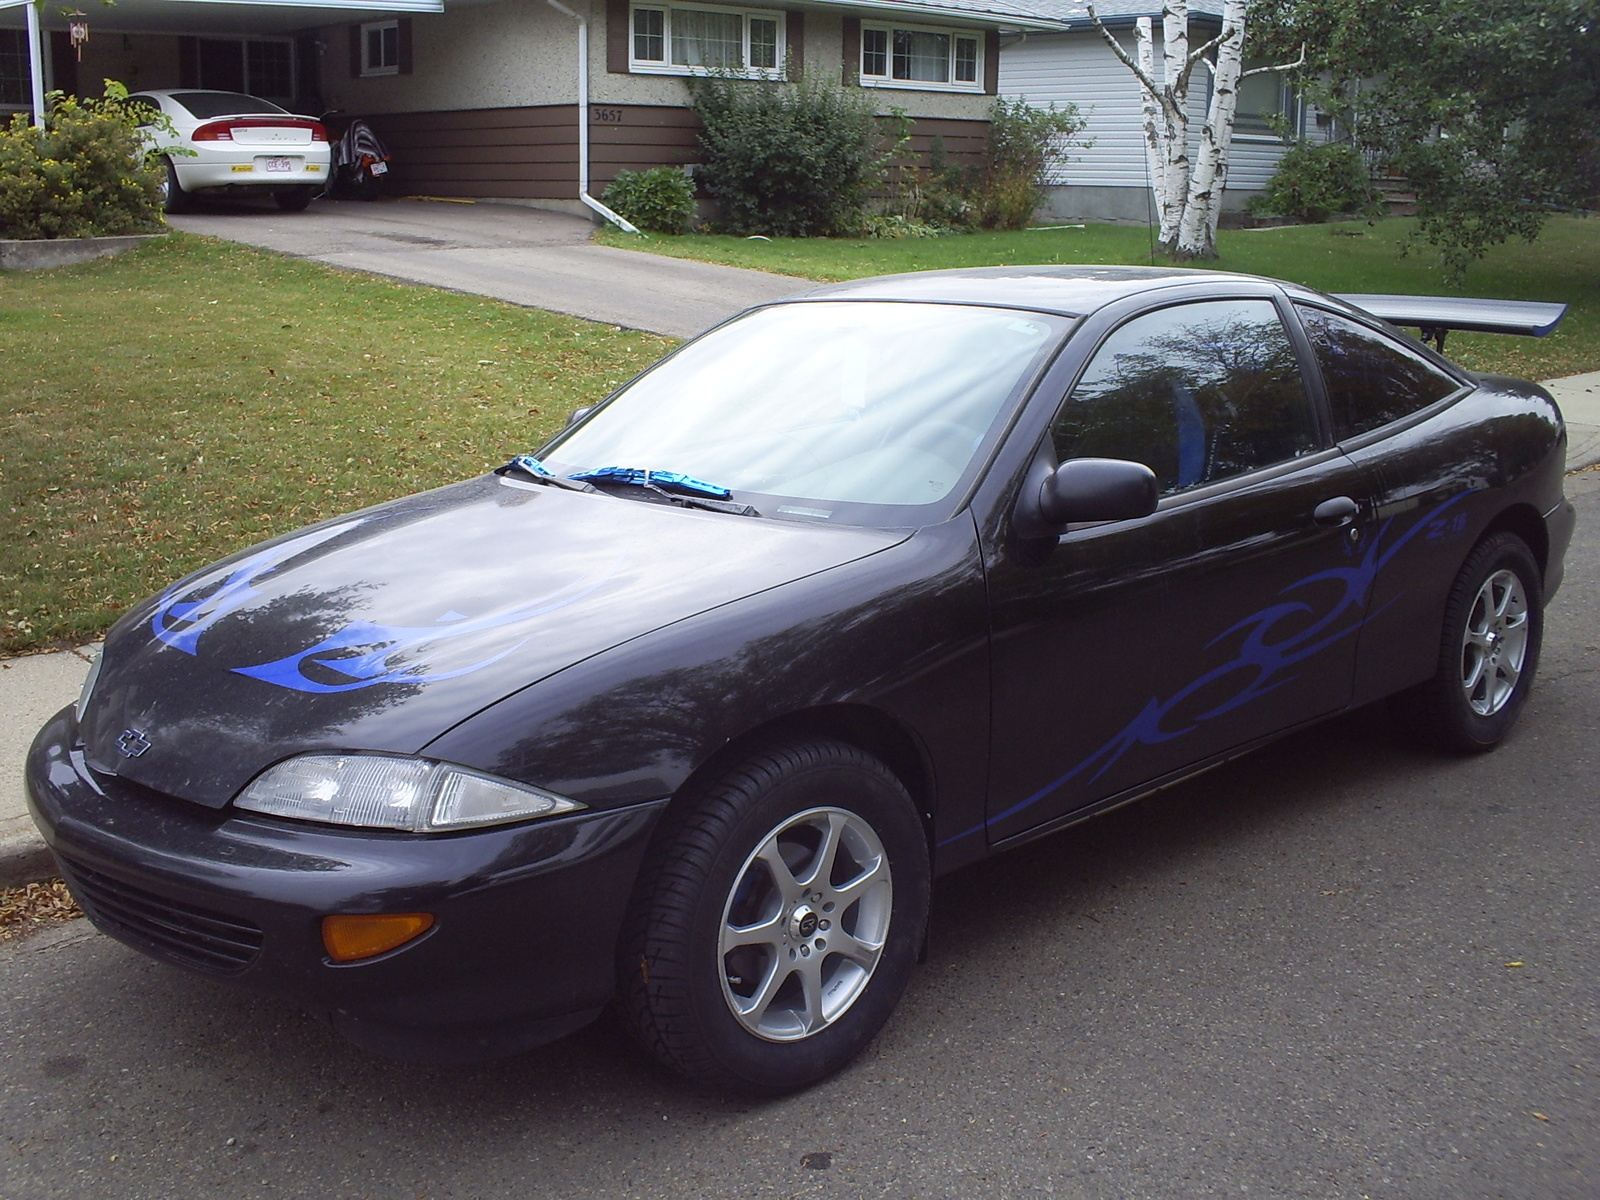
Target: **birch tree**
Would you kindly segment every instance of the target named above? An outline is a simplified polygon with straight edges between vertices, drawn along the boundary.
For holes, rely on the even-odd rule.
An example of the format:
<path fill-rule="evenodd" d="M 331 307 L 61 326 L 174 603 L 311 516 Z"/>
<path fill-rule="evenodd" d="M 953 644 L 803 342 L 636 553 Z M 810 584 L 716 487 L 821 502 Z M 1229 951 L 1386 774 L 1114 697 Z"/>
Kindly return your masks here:
<path fill-rule="evenodd" d="M 1104 25 L 1091 2 L 1088 13 L 1112 50 L 1133 74 L 1140 88 L 1148 170 L 1158 216 L 1160 245 L 1178 259 L 1213 258 L 1240 81 L 1255 74 L 1293 69 L 1304 64 L 1304 51 L 1297 62 L 1243 70 L 1246 22 L 1249 0 L 1224 0 L 1221 32 L 1199 46 L 1190 48 L 1187 0 L 1166 0 L 1162 14 L 1161 74 L 1155 72 L 1152 20 L 1148 16 L 1137 19 L 1135 52 L 1131 55 Z M 1194 162 L 1190 162 L 1190 88 L 1200 68 L 1212 78 L 1213 87 Z"/>

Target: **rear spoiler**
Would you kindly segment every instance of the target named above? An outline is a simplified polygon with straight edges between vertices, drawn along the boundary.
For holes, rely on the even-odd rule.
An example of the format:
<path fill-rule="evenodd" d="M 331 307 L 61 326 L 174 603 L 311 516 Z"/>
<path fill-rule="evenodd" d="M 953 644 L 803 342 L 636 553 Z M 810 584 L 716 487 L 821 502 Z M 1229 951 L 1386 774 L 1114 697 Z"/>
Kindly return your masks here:
<path fill-rule="evenodd" d="M 1342 294 L 1335 297 L 1391 324 L 1419 327 L 1422 340 L 1433 340 L 1442 353 L 1446 332 L 1453 330 L 1544 337 L 1554 330 L 1567 312 L 1566 304 L 1429 296 Z"/>

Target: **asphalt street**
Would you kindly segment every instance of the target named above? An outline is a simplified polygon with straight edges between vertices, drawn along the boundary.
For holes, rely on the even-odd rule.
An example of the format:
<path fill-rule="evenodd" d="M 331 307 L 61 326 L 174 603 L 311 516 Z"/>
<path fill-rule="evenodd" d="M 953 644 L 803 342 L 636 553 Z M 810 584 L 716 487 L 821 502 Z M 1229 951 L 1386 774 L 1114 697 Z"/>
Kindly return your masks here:
<path fill-rule="evenodd" d="M 932 953 L 884 1035 L 852 1069 L 804 1094 L 771 1103 L 736 1102 L 701 1093 L 653 1070 L 609 1021 L 519 1058 L 467 1068 L 413 1067 L 365 1056 L 290 1007 L 149 961 L 77 923 L 0 951 L 0 1197 L 206 1198 L 757 1197 L 1373 1198 L 1593 1200 L 1600 1178 L 1600 805 L 1600 471 L 1569 478 L 1581 517 L 1563 591 L 1550 610 L 1539 682 L 1515 736 L 1494 755 L 1458 760 L 1410 750 L 1370 711 L 1303 733 L 1146 802 L 940 882 Z"/>

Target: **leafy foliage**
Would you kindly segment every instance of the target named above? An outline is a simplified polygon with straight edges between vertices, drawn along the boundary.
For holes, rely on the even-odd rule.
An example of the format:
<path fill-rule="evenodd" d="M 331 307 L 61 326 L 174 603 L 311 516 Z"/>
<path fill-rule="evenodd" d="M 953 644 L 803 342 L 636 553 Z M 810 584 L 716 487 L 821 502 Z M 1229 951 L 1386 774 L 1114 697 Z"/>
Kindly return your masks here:
<path fill-rule="evenodd" d="M 875 183 L 882 177 L 884 155 L 876 148 L 872 104 L 866 95 L 805 75 L 797 82 L 779 84 L 714 77 L 691 80 L 692 103 L 704 126 L 700 141 L 705 160 L 698 177 L 707 194 L 719 204 L 721 226 L 729 233 L 786 236 L 825 236 L 855 230 Z"/>
<path fill-rule="evenodd" d="M 1359 151 L 1351 143 L 1317 143 L 1298 141 L 1285 152 L 1265 190 L 1247 203 L 1252 213 L 1290 217 L 1306 222 L 1319 223 L 1336 214 L 1355 213 L 1374 218 L 1379 212 L 1378 196 L 1366 163 Z"/>
<path fill-rule="evenodd" d="M 688 228 L 695 215 L 694 185 L 681 169 L 669 166 L 660 166 L 641 172 L 620 170 L 601 198 L 612 209 L 642 229 L 667 234 L 681 234 Z"/>
<path fill-rule="evenodd" d="M 1445 262 L 1457 275 L 1490 246 L 1515 236 L 1532 240 L 1551 210 L 1592 203 L 1600 189 L 1600 21 L 1592 0 L 1260 0 L 1257 54 L 1304 42 L 1309 48 L 1311 69 L 1328 80 L 1316 99 L 1347 122 L 1356 141 L 1392 171 L 1405 177 L 1416 194 L 1419 235 L 1440 248 Z"/>
<path fill-rule="evenodd" d="M 908 219 L 952 230 L 1025 228 L 1040 202 L 1052 163 L 1064 158 L 1069 149 L 1089 144 L 1077 140 L 1085 123 L 1074 105 L 1034 107 L 1021 98 L 1012 100 L 998 98 L 991 109 L 989 136 L 981 162 L 965 166 L 948 161 L 942 139 L 935 138 L 926 165 L 900 162 L 891 207 Z"/>
<path fill-rule="evenodd" d="M 104 99 L 80 100 L 53 92 L 43 130 L 31 128 L 27 116 L 18 113 L 0 132 L 0 236 L 17 239 L 73 238 L 159 232 L 165 227 L 160 213 L 163 170 L 138 129 L 139 114 L 126 105 L 126 87 L 107 79 Z"/>

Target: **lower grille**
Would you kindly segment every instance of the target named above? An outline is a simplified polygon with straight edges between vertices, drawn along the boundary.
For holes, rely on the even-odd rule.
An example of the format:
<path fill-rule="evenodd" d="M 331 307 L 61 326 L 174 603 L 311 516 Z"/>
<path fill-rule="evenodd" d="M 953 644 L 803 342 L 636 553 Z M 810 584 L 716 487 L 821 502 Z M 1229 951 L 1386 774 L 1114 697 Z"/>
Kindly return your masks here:
<path fill-rule="evenodd" d="M 249 967 L 259 955 L 263 934 L 258 925 L 176 902 L 97 873 L 70 861 L 62 861 L 63 872 L 74 896 L 92 919 L 107 932 L 174 963 L 212 974 L 235 974 Z"/>

